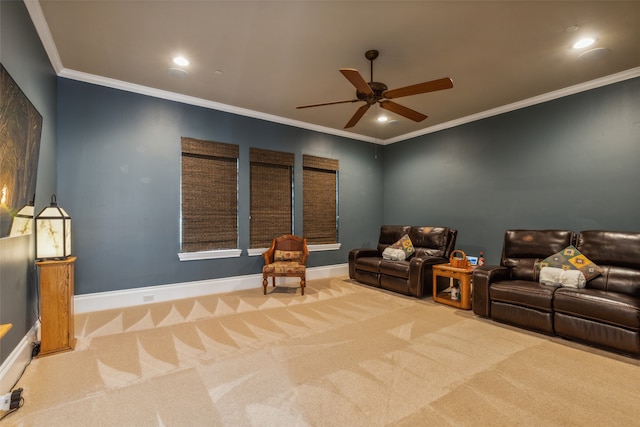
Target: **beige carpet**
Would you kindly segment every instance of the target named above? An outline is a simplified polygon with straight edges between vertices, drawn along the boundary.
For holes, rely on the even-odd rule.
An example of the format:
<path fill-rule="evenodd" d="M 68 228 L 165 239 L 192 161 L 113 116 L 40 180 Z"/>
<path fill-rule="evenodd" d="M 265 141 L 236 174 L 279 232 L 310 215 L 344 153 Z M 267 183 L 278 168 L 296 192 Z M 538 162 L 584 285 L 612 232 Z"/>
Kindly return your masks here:
<path fill-rule="evenodd" d="M 627 426 L 640 424 L 640 364 L 638 360 L 497 324 L 474 316 L 471 312 L 370 288 L 343 277 L 309 282 L 304 297 L 298 288 L 281 287 L 264 297 L 259 283 L 251 290 L 76 316 L 77 350 L 33 360 L 18 385 L 24 388 L 25 406 L 3 420 L 2 426 L 453 426 L 476 425 L 509 426 L 520 425 Z"/>

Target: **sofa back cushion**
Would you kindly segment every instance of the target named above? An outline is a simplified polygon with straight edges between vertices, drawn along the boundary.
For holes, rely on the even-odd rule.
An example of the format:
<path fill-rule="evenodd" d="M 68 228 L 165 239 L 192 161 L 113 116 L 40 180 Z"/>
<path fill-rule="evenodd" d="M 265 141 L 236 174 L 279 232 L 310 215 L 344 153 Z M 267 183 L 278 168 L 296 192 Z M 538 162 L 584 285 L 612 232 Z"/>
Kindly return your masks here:
<path fill-rule="evenodd" d="M 538 276 L 539 272 L 536 267 L 536 263 L 560 251 L 566 247 L 575 243 L 575 233 L 567 230 L 507 230 L 505 234 L 501 261 L 501 265 L 510 269 L 512 279 L 517 280 L 525 280 L 538 281 Z"/>
<path fill-rule="evenodd" d="M 420 248 L 422 253 L 432 256 L 445 257 L 450 240 L 450 229 L 447 227 L 414 226 L 413 226 L 412 226 L 408 233 L 413 245 L 416 249 Z"/>
<path fill-rule="evenodd" d="M 624 293 L 640 297 L 640 232 L 627 232 L 590 230 L 580 232 L 577 241 L 576 248 L 597 265 L 603 269 L 602 274 L 587 282 L 587 287 L 592 288 Z"/>
<path fill-rule="evenodd" d="M 382 256 L 384 249 L 398 241 L 404 234 L 408 234 L 410 226 L 393 225 L 382 225 L 380 231 L 377 248 L 380 256 Z"/>

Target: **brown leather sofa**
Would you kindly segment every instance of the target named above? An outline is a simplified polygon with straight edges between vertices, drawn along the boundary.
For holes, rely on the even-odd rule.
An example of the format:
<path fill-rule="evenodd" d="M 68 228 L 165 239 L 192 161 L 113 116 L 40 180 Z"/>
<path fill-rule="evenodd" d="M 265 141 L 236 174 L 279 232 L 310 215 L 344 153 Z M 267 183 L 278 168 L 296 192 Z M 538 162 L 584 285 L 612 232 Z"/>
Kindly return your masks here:
<path fill-rule="evenodd" d="M 420 298 L 432 294 L 432 265 L 448 262 L 450 254 L 455 248 L 457 230 L 446 227 L 383 225 L 380 231 L 377 248 L 364 248 L 351 250 L 349 254 L 349 274 L 350 278 L 369 285 Z M 415 254 L 406 260 L 401 261 L 384 259 L 382 255 L 384 249 L 398 241 L 404 234 L 408 234 L 415 249 Z"/>
<path fill-rule="evenodd" d="M 640 233 L 609 231 L 583 231 L 577 236 L 570 230 L 510 230 L 505 233 L 500 266 L 486 266 L 477 268 L 473 274 L 473 310 L 475 314 L 498 321 L 635 356 L 640 356 Z M 539 284 L 539 270 L 536 263 L 562 250 L 568 245 L 572 245 L 602 269 L 601 274 L 587 282 L 585 288 L 573 288 Z"/>

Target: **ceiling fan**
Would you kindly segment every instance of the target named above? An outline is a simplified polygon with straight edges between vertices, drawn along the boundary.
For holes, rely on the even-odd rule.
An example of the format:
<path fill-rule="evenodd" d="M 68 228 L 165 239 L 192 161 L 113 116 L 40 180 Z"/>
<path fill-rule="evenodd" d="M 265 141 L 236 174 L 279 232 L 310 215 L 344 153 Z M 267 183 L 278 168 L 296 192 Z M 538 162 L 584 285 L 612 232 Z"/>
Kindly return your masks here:
<path fill-rule="evenodd" d="M 419 122 L 427 118 L 428 116 L 407 107 L 401 105 L 389 100 L 391 99 L 419 94 L 452 88 L 453 84 L 452 80 L 448 77 L 395 89 L 389 90 L 385 83 L 373 81 L 373 61 L 378 57 L 379 53 L 377 50 L 369 50 L 365 53 L 365 57 L 371 62 L 371 81 L 367 83 L 361 75 L 356 69 L 344 68 L 339 70 L 351 84 L 356 87 L 356 99 L 298 106 L 297 109 L 362 101 L 367 103 L 359 108 L 347 123 L 344 128 L 354 127 L 372 105 L 379 103 L 380 107 L 414 121 Z"/>

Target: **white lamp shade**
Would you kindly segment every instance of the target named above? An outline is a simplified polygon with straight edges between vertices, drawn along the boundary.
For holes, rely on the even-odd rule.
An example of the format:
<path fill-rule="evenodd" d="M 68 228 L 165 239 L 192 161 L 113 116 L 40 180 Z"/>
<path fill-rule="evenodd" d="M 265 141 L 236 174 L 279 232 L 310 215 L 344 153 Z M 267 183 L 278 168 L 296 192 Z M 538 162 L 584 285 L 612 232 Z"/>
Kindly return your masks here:
<path fill-rule="evenodd" d="M 56 205 L 54 199 L 51 206 L 45 208 L 36 218 L 36 259 L 42 260 L 51 259 L 63 259 L 71 256 L 71 218 L 63 209 Z"/>
<path fill-rule="evenodd" d="M 34 217 L 34 206 L 28 204 L 23 207 L 15 216 L 13 219 L 12 225 L 10 233 L 10 237 L 16 236 L 27 235 L 32 233 Z"/>

